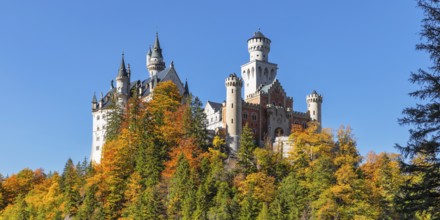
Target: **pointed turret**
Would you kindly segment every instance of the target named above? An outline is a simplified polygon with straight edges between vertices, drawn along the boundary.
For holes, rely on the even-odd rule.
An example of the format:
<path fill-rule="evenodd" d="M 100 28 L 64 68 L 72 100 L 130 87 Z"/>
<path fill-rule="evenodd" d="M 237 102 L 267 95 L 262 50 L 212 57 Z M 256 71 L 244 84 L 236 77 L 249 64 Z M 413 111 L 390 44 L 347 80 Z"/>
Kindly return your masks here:
<path fill-rule="evenodd" d="M 183 96 L 186 97 L 188 97 L 190 95 L 189 90 L 188 83 L 186 79 L 185 83 Z"/>
<path fill-rule="evenodd" d="M 150 49 L 147 55 L 147 68 L 150 74 L 151 79 L 154 75 L 165 69 L 165 63 L 163 59 L 162 50 L 160 46 L 158 34 L 157 32 L 153 48 L 150 47 Z"/>
<path fill-rule="evenodd" d="M 96 93 L 94 93 L 92 100 L 92 110 L 98 109 L 97 108 L 97 102 Z"/>
<path fill-rule="evenodd" d="M 92 103 L 97 103 L 96 93 L 95 92 L 92 99 Z"/>
<path fill-rule="evenodd" d="M 162 53 L 162 48 L 161 50 L 159 39 L 158 34 L 156 31 L 156 36 L 154 44 L 153 49 L 152 57 L 159 58 L 163 58 Z"/>
<path fill-rule="evenodd" d="M 124 51 L 122 54 L 122 59 L 119 69 L 118 73 L 117 78 L 121 78 L 126 77 L 128 76 L 125 65 L 124 55 Z"/>
<path fill-rule="evenodd" d="M 125 66 L 124 53 L 122 53 L 122 59 L 121 64 L 119 68 L 118 74 L 116 78 L 116 88 L 118 104 L 121 106 L 124 106 L 128 99 L 129 93 L 129 89 L 130 79 L 129 74 Z"/>

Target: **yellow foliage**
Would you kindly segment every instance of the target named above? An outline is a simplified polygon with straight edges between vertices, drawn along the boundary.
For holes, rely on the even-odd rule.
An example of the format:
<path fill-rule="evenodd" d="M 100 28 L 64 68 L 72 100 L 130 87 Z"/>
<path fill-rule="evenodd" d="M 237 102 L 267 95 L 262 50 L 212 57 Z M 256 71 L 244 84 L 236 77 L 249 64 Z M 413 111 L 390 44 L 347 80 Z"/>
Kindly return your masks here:
<path fill-rule="evenodd" d="M 248 175 L 245 180 L 240 183 L 238 189 L 243 197 L 246 197 L 251 192 L 252 196 L 256 201 L 270 203 L 273 199 L 275 195 L 275 186 L 274 188 L 275 181 L 274 177 L 269 176 L 261 171 L 257 173 L 253 173 Z"/>

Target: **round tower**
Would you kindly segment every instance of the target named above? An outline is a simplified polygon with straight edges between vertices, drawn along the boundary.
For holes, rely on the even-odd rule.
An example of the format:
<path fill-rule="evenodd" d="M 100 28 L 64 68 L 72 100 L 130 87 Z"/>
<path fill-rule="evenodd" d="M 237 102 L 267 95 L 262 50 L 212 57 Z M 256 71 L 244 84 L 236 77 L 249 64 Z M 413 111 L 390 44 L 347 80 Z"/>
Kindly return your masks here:
<path fill-rule="evenodd" d="M 259 31 L 255 32 L 253 37 L 248 40 L 248 50 L 250 54 L 250 61 L 257 60 L 261 61 L 268 62 L 268 55 L 270 51 L 270 46 L 271 40 L 267 38 Z"/>
<path fill-rule="evenodd" d="M 229 75 L 229 77 L 225 79 L 226 93 L 226 118 L 225 116 L 226 123 L 227 139 L 230 147 L 233 152 L 237 152 L 239 145 L 239 138 L 242 132 L 242 107 L 241 92 L 243 81 L 234 73 Z"/>
<path fill-rule="evenodd" d="M 311 94 L 307 95 L 306 101 L 307 100 L 308 111 L 310 115 L 310 118 L 314 121 L 318 121 L 320 128 L 322 123 L 321 118 L 322 120 L 321 113 L 322 115 L 321 106 L 323 101 L 323 97 L 314 90 Z"/>

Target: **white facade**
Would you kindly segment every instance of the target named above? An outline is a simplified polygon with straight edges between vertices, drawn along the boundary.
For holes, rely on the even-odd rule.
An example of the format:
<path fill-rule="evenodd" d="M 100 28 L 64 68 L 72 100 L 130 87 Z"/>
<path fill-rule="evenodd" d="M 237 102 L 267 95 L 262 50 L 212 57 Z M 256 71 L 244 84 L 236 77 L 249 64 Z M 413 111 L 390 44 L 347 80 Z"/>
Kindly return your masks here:
<path fill-rule="evenodd" d="M 206 116 L 207 122 L 207 130 L 214 131 L 218 128 L 221 128 L 222 126 L 222 104 L 218 103 L 213 103 L 208 101 L 204 109 L 204 112 Z"/>
<path fill-rule="evenodd" d="M 283 136 L 281 137 L 276 137 L 274 142 L 273 145 L 273 150 L 276 152 L 281 152 L 283 157 L 286 158 L 290 156 L 292 152 L 293 148 L 293 144 L 290 140 L 288 136 Z"/>
<path fill-rule="evenodd" d="M 107 124 L 107 118 L 109 111 L 110 110 L 103 109 L 93 112 L 92 113 L 93 118 L 92 147 L 90 159 L 96 163 L 100 163 L 103 144 L 104 146 L 106 132 Z"/>

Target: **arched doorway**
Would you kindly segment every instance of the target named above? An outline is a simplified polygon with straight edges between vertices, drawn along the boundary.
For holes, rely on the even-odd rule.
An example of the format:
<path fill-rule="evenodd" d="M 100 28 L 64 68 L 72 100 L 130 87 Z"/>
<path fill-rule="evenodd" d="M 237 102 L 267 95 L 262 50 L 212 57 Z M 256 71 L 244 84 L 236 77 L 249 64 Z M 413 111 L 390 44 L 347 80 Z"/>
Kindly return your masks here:
<path fill-rule="evenodd" d="M 284 133 L 283 129 L 278 127 L 278 128 L 275 129 L 274 133 L 274 137 L 279 137 L 284 135 Z"/>

